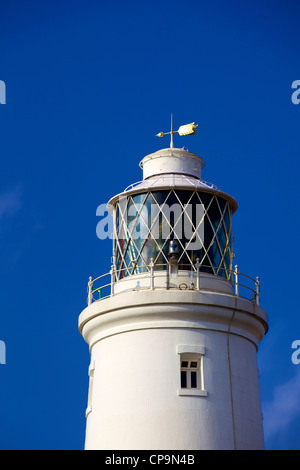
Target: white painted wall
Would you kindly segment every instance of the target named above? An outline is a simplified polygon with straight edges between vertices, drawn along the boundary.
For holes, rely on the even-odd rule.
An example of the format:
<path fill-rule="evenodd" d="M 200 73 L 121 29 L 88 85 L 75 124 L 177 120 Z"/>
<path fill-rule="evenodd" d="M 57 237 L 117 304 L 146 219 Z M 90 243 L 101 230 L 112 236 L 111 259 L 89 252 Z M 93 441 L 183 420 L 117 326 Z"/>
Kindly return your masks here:
<path fill-rule="evenodd" d="M 157 290 L 153 291 L 120 293 L 109 299 L 96 302 L 82 312 L 80 319 L 80 331 L 91 346 L 91 362 L 94 376 L 87 418 L 86 449 L 260 449 L 264 448 L 256 353 L 257 345 L 266 331 L 266 314 L 260 307 L 227 294 Z M 204 386 L 208 396 L 177 396 L 180 385 L 180 357 L 177 351 L 179 345 L 204 347 L 203 366 Z"/>

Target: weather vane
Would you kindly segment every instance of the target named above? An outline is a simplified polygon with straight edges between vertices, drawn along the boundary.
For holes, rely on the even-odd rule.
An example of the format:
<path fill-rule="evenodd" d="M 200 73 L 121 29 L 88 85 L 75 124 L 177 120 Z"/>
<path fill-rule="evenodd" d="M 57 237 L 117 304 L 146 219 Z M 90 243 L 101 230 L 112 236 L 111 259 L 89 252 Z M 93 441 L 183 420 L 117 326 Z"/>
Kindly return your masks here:
<path fill-rule="evenodd" d="M 170 134 L 171 136 L 170 148 L 173 148 L 173 134 L 177 132 L 180 136 L 187 135 L 193 135 L 198 134 L 194 131 L 198 125 L 193 122 L 185 125 L 180 126 L 178 130 L 177 131 L 173 131 L 173 117 L 171 113 L 171 131 L 165 133 L 161 132 L 155 135 L 161 138 L 162 136 Z"/>

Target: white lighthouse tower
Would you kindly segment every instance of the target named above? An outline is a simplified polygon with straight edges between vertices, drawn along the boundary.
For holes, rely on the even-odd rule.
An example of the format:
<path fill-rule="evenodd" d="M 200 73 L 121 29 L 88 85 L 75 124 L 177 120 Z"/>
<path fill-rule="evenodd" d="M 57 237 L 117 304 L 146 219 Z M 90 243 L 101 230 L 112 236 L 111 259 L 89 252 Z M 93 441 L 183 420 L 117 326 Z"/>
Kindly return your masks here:
<path fill-rule="evenodd" d="M 90 349 L 89 383 L 85 449 L 201 450 L 206 449 L 264 449 L 264 443 L 258 372 L 256 355 L 258 346 L 268 328 L 267 314 L 259 305 L 259 282 L 241 274 L 232 264 L 232 216 L 238 207 L 235 199 L 212 184 L 202 180 L 203 160 L 198 156 L 182 148 L 173 148 L 173 131 L 171 128 L 171 146 L 144 157 L 140 164 L 143 171 L 143 180 L 111 199 L 109 205 L 114 221 L 113 262 L 110 272 L 95 279 L 90 278 L 88 289 L 88 305 L 79 316 L 79 329 Z M 195 133 L 195 124 L 179 127 L 179 134 Z"/>

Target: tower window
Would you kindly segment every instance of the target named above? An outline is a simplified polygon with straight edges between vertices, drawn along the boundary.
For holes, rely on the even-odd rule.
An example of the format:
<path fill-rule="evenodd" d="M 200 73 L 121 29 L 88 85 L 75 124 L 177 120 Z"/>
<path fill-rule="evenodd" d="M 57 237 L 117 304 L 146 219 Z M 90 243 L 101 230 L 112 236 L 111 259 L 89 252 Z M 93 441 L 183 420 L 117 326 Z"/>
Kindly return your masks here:
<path fill-rule="evenodd" d="M 196 389 L 197 389 L 200 382 L 199 371 L 200 373 L 200 359 L 196 361 L 194 360 L 182 360 L 181 363 L 181 388 Z"/>
<path fill-rule="evenodd" d="M 89 373 L 89 381 L 88 400 L 88 404 L 86 410 L 86 418 L 92 410 L 92 403 L 93 387 L 94 379 L 95 361 L 93 360 L 91 360 L 88 373 Z"/>
<path fill-rule="evenodd" d="M 178 345 L 176 349 L 180 360 L 179 364 L 180 366 L 180 370 L 179 383 L 180 387 L 177 392 L 179 396 L 207 396 L 207 392 L 204 387 L 204 367 L 205 347 L 200 345 Z"/>

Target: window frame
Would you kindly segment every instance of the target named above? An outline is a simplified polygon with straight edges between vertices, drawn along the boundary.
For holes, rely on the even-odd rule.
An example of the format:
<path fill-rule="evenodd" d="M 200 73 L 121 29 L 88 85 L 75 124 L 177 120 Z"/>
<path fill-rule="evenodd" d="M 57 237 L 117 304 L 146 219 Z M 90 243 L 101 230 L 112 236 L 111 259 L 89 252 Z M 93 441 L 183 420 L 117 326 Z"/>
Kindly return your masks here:
<path fill-rule="evenodd" d="M 89 379 L 88 398 L 88 402 L 85 415 L 86 415 L 86 419 L 92 410 L 92 401 L 93 393 L 94 377 L 95 365 L 95 361 L 93 360 L 91 360 L 88 371 Z"/>
<path fill-rule="evenodd" d="M 184 355 L 182 355 L 180 360 L 181 364 L 180 363 L 181 381 L 181 388 L 192 389 L 199 389 L 199 384 L 201 384 L 201 370 L 200 372 L 201 359 L 197 357 L 187 357 Z M 185 379 L 186 385 L 184 388 L 182 382 L 183 373 L 185 373 Z M 193 382 L 195 379 L 196 386 L 193 386 Z M 196 363 L 196 366 L 192 366 L 192 363 Z M 183 363 L 187 363 L 187 366 L 184 366 Z"/>
<path fill-rule="evenodd" d="M 177 391 L 177 396 L 200 396 L 204 397 L 207 396 L 207 391 L 204 386 L 204 363 L 205 347 L 198 345 L 177 345 L 177 353 L 179 356 L 179 387 Z M 186 387 L 182 387 L 182 372 L 186 372 Z M 196 372 L 196 387 L 192 387 L 192 372 Z M 197 362 L 197 368 L 191 367 L 191 362 Z M 188 362 L 187 367 L 182 366 L 182 362 Z"/>

